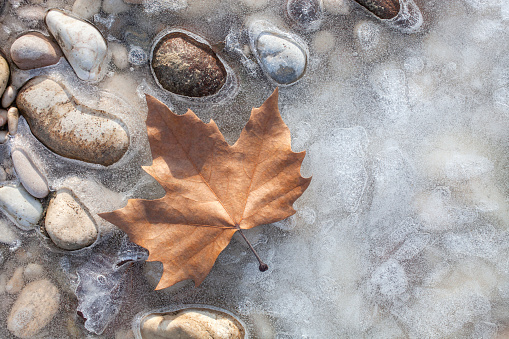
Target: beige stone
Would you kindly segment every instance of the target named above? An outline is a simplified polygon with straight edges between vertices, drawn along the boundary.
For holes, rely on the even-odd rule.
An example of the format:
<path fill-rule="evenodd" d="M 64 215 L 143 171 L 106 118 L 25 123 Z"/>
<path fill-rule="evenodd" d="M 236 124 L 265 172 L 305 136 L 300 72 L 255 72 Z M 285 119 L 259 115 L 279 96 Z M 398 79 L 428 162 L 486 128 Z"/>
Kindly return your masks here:
<path fill-rule="evenodd" d="M 10 72 L 8 63 L 7 62 L 4 58 L 0 56 L 0 93 L 2 96 L 7 86 L 9 79 Z"/>
<path fill-rule="evenodd" d="M 7 108 L 13 103 L 16 97 L 17 93 L 16 87 L 15 89 L 14 86 L 10 85 L 5 90 L 2 96 L 1 102 L 2 106 L 2 107 Z"/>
<path fill-rule="evenodd" d="M 49 190 L 46 178 L 44 176 L 30 158 L 23 150 L 14 149 L 11 155 L 14 167 L 19 178 L 25 189 L 33 196 L 37 198 L 44 198 L 49 194 Z"/>
<path fill-rule="evenodd" d="M 60 294 L 56 286 L 48 280 L 39 280 L 28 284 L 21 292 L 11 309 L 10 313 L 7 320 L 7 327 L 9 331 L 19 338 L 29 338 L 40 332 L 54 317 L 58 311 L 60 300 Z"/>
<path fill-rule="evenodd" d="M 18 68 L 25 70 L 43 67 L 55 64 L 59 61 L 63 54 L 57 44 L 44 35 L 38 32 L 30 32 L 23 35 L 16 39 L 13 43 L 10 50 L 11 58 Z"/>
<path fill-rule="evenodd" d="M 24 285 L 23 274 L 24 269 L 22 266 L 18 267 L 17 267 L 12 276 L 9 280 L 5 286 L 5 291 L 10 294 L 16 294 L 20 292 Z"/>
<path fill-rule="evenodd" d="M 189 309 L 180 311 L 163 314 L 149 314 L 143 321 L 141 325 L 141 334 L 143 339 L 161 339 L 165 338 L 194 339 L 239 339 L 244 338 L 245 332 L 241 324 L 229 315 L 222 312 L 205 309 Z"/>
<path fill-rule="evenodd" d="M 45 221 L 45 228 L 51 239 L 58 247 L 67 250 L 76 250 L 91 245 L 97 237 L 97 229 L 93 220 L 77 200 L 75 199 L 70 191 L 66 189 L 62 189 L 57 192 L 56 197 L 49 203 Z"/>
<path fill-rule="evenodd" d="M 35 263 L 29 263 L 24 269 L 24 277 L 27 281 L 31 281 L 43 278 L 45 271 L 43 266 L 39 264 Z"/>

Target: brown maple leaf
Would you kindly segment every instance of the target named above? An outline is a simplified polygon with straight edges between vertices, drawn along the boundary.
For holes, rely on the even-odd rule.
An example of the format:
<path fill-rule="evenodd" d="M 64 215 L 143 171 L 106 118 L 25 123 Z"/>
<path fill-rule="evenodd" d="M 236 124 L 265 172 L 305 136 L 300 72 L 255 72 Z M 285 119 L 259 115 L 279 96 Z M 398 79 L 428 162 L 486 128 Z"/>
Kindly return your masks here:
<path fill-rule="evenodd" d="M 205 279 L 221 251 L 227 246 L 235 232 L 251 228 L 258 225 L 276 222 L 294 214 L 293 203 L 308 188 L 311 178 L 302 178 L 299 171 L 306 152 L 295 153 L 291 150 L 289 129 L 282 120 L 277 106 L 278 94 L 277 88 L 261 107 L 252 109 L 250 119 L 233 146 L 228 145 L 217 126 L 212 120 L 206 125 L 189 109 L 185 115 L 176 115 L 165 105 L 150 95 L 146 95 L 148 107 L 147 128 L 153 160 L 153 164 L 142 168 L 162 185 L 167 194 L 162 198 L 153 200 L 135 199 L 129 200 L 125 208 L 99 215 L 125 231 L 133 242 L 149 250 L 149 261 L 162 261 L 164 271 L 156 289 L 163 289 L 183 280 L 192 279 L 197 286 Z M 267 268 L 258 257 L 261 271 Z"/>

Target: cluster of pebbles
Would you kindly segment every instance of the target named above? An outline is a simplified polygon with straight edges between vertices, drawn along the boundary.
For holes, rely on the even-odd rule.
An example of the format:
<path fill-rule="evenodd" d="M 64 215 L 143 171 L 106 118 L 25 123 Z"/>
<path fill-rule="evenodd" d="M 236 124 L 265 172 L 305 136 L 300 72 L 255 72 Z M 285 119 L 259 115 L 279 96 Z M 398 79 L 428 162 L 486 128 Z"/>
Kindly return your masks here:
<path fill-rule="evenodd" d="M 17 140 L 18 127 L 23 121 L 38 142 L 64 162 L 69 161 L 93 168 L 113 168 L 126 157 L 132 146 L 134 133 L 120 115 L 103 107 L 124 107 L 120 99 L 101 95 L 100 84 L 110 77 L 113 69 L 123 70 L 148 64 L 156 87 L 153 91 L 163 91 L 176 100 L 216 102 L 229 98 L 236 90 L 239 80 L 223 53 L 230 52 L 244 61 L 247 69 L 259 67 L 268 81 L 277 86 L 291 86 L 305 76 L 309 61 L 309 52 L 306 42 L 296 34 L 282 28 L 268 20 L 254 17 L 245 24 L 249 53 L 240 48 L 237 40 L 227 41 L 222 50 L 199 35 L 183 29 L 164 28 L 151 40 L 136 28 L 123 27 L 124 37 L 136 43 L 129 49 L 108 35 L 107 29 L 115 30 L 111 22 L 100 22 L 99 12 L 115 15 L 143 2 L 132 0 L 102 2 L 91 0 L 75 0 L 71 11 L 54 8 L 43 11 L 36 0 L 33 6 L 13 6 L 14 12 L 36 29 L 22 33 L 14 39 L 5 58 L 0 56 L 0 142 L 8 148 L 9 165 L 3 165 L 0 186 L 0 211 L 24 233 L 35 230 L 52 244 L 49 248 L 59 253 L 69 254 L 92 248 L 100 238 L 101 230 L 96 218 L 73 190 L 62 185 L 53 187 L 38 159 Z M 63 293 L 56 282 L 45 278 L 44 268 L 36 263 L 22 263 L 15 267 L 12 260 L 4 264 L 13 266 L 0 276 L 0 298 L 9 295 L 7 327 L 14 336 L 25 339 L 40 334 L 57 314 Z M 241 323 L 232 316 L 220 310 L 198 309 L 179 312 L 150 313 L 138 322 L 139 333 L 117 332 L 118 337 L 170 338 L 179 333 L 227 333 L 227 338 L 242 338 L 246 335 Z M 316 31 L 322 23 L 325 9 L 331 1 L 307 0 L 288 0 L 286 14 L 296 29 L 305 32 Z M 357 1 L 390 25 L 406 32 L 418 30 L 423 18 L 411 0 L 400 0 L 401 8 L 391 15 L 375 12 L 368 1 Z M 72 85 L 81 82 L 97 90 L 99 99 L 92 105 L 82 102 L 80 90 Z M 0 238 L 15 251 L 20 246 L 6 230 Z M 72 70 L 73 74 L 63 77 L 55 74 L 62 70 Z M 359 27 L 359 35 L 369 34 L 370 27 Z M 3 230 L 7 220 L 0 220 Z M 162 329 L 162 323 L 172 324 Z M 97 24 L 89 22 L 95 17 Z M 70 333 L 77 330 L 71 326 Z"/>

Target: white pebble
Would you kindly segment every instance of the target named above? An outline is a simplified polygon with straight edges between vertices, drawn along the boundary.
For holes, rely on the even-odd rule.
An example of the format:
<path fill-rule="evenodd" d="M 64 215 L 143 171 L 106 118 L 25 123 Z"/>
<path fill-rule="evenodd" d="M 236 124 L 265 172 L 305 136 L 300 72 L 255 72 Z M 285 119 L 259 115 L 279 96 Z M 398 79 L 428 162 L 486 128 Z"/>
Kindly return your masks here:
<path fill-rule="evenodd" d="M 121 69 L 125 69 L 129 66 L 128 53 L 128 52 L 125 46 L 119 43 L 115 43 L 113 42 L 108 45 L 112 54 L 112 58 L 114 63 L 117 68 Z"/>
<path fill-rule="evenodd" d="M 28 230 L 32 229 L 37 223 L 41 217 L 43 210 L 42 204 L 28 193 L 22 186 L 6 185 L 0 188 L 0 208 L 20 229 Z"/>
<path fill-rule="evenodd" d="M 7 108 L 13 103 L 15 99 L 17 94 L 17 90 L 11 85 L 7 87 L 2 97 L 1 104 L 2 102 L 2 107 Z"/>
<path fill-rule="evenodd" d="M 0 219 L 0 243 L 3 243 L 8 245 L 12 245 L 19 241 L 20 240 L 18 236 L 14 230 L 13 231 L 13 227 L 7 220 L 3 219 Z"/>
<path fill-rule="evenodd" d="M 7 114 L 8 126 L 8 130 L 10 135 L 14 135 L 18 132 L 17 131 L 19 119 L 19 112 L 17 108 L 15 107 L 10 107 Z"/>
<path fill-rule="evenodd" d="M 17 150 L 12 151 L 11 157 L 12 157 L 14 167 L 18 176 L 18 177 L 25 188 L 31 195 L 37 198 L 42 198 L 46 197 L 49 193 L 48 185 L 46 179 L 41 172 L 25 152 L 15 149 Z"/>
<path fill-rule="evenodd" d="M 72 13 L 84 19 L 89 19 L 99 12 L 101 7 L 101 0 L 76 0 L 73 5 L 72 9 Z"/>
<path fill-rule="evenodd" d="M 17 267 L 12 277 L 10 278 L 5 287 L 6 292 L 10 294 L 16 294 L 20 292 L 24 285 L 23 274 L 24 269 L 22 266 L 18 266 L 20 267 Z"/>

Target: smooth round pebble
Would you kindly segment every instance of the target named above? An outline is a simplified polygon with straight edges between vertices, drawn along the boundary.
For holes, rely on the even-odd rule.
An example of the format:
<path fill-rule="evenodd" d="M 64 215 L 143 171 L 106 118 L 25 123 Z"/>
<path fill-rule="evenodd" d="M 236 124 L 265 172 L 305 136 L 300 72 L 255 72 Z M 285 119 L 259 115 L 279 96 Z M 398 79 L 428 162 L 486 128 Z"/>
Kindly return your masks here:
<path fill-rule="evenodd" d="M 1 55 L 0 57 L 0 94 L 1 92 L 2 96 L 7 86 L 9 79 L 10 72 L 8 63 L 7 62 Z"/>
<path fill-rule="evenodd" d="M 267 75 L 279 84 L 284 85 L 292 84 L 298 80 L 304 75 L 307 65 L 307 55 L 303 48 L 293 41 L 286 37 L 270 32 L 263 32 L 257 38 L 255 44 L 255 52 L 261 65 Z"/>
<path fill-rule="evenodd" d="M 11 46 L 10 50 L 11 58 L 18 68 L 24 70 L 44 67 L 58 63 L 58 62 L 62 56 L 62 52 L 56 43 L 44 35 L 38 32 L 29 32 L 16 39 Z"/>
<path fill-rule="evenodd" d="M 37 167 L 25 152 L 17 149 L 13 151 L 11 155 L 14 167 L 20 181 L 23 185 L 26 190 L 33 196 L 37 198 L 45 198 L 49 194 L 49 190 L 46 178 L 43 175 Z"/>
<path fill-rule="evenodd" d="M 211 48 L 207 44 L 200 42 L 186 34 L 181 32 L 171 32 L 162 37 L 155 46 L 153 52 L 151 65 L 155 76 L 159 84 L 165 89 L 176 94 L 191 97 L 202 97 L 215 94 L 219 91 L 226 81 L 227 73 L 223 64 Z"/>
<path fill-rule="evenodd" d="M 30 230 L 36 225 L 42 216 L 43 208 L 41 203 L 27 192 L 22 186 L 12 185 L 6 185 L 0 188 L 0 209 L 19 227 L 24 230 Z"/>
<path fill-rule="evenodd" d="M 12 307 L 7 320 L 7 328 L 11 333 L 20 338 L 29 338 L 38 334 L 45 326 L 49 324 L 56 314 L 59 308 L 60 300 L 60 294 L 57 287 L 48 280 L 37 280 L 26 285 L 23 289 Z"/>
<path fill-rule="evenodd" d="M 30 281 L 40 279 L 44 276 L 45 272 L 44 268 L 42 265 L 35 263 L 29 263 L 24 269 L 24 276 L 25 280 Z"/>
<path fill-rule="evenodd" d="M 2 107 L 7 108 L 13 103 L 16 97 L 17 93 L 17 91 L 15 87 L 11 85 L 9 85 L 5 90 L 2 96 L 1 102 L 2 106 Z"/>
<path fill-rule="evenodd" d="M 76 0 L 73 5 L 72 10 L 72 14 L 84 19 L 89 19 L 91 18 L 100 11 L 101 7 L 101 0 Z"/>
<path fill-rule="evenodd" d="M 75 199 L 70 191 L 66 189 L 57 191 L 55 198 L 50 201 L 46 215 L 45 224 L 45 228 L 52 241 L 59 247 L 66 250 L 75 250 L 83 248 L 92 244 L 97 239 L 97 229 L 95 223 L 89 214 L 85 210 L 83 206 Z"/>
<path fill-rule="evenodd" d="M 7 113 L 7 117 L 8 129 L 10 135 L 16 135 L 18 126 L 19 118 L 19 113 L 18 108 L 14 107 L 10 107 Z"/>
<path fill-rule="evenodd" d="M 243 339 L 245 335 L 245 331 L 241 324 L 231 316 L 225 313 L 219 311 L 208 309 L 188 309 L 164 314 L 151 314 L 145 317 L 141 324 L 141 335 L 143 339 L 161 339 L 166 338 L 195 339 Z"/>
<path fill-rule="evenodd" d="M 20 267 L 17 267 L 12 276 L 7 282 L 5 286 L 5 291 L 10 294 L 15 294 L 19 293 L 22 289 L 24 285 L 23 274 L 24 269 L 22 266 L 18 266 Z"/>
<path fill-rule="evenodd" d="M 54 152 L 64 157 L 107 166 L 116 162 L 124 155 L 129 145 L 129 138 L 122 121 L 107 118 L 104 112 L 80 104 L 67 90 L 64 86 L 50 79 L 43 77 L 36 77 L 29 81 L 20 91 L 17 97 L 17 106 L 27 121 L 33 134 L 46 146 Z"/>
<path fill-rule="evenodd" d="M 89 23 L 64 13 L 59 10 L 52 9 L 46 13 L 45 21 L 48 29 L 55 39 L 78 77 L 83 80 L 97 81 L 101 79 L 107 67 L 107 45 L 105 39 L 97 29 Z"/>

